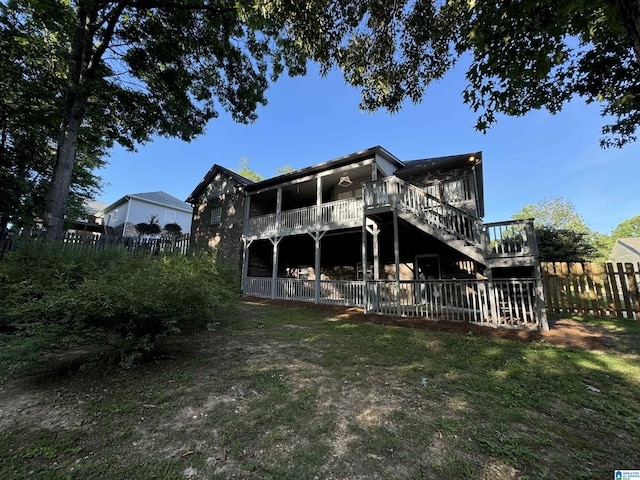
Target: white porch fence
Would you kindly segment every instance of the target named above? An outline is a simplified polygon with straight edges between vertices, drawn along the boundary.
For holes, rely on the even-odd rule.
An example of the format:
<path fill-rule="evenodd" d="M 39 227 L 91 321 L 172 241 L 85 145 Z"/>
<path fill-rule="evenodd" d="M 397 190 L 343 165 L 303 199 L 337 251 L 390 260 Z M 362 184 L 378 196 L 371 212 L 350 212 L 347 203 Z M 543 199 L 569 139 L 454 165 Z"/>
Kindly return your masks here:
<path fill-rule="evenodd" d="M 507 280 L 440 280 L 398 281 L 393 280 L 345 281 L 322 280 L 318 283 L 320 304 L 328 304 L 361 307 L 368 313 L 426 318 L 470 323 L 495 327 L 517 329 L 537 329 L 546 328 L 546 319 L 542 297 L 542 285 L 540 279 L 511 279 Z M 244 295 L 285 300 L 314 302 L 316 297 L 316 281 L 285 278 L 277 278 L 275 288 L 275 296 L 272 295 L 272 279 L 267 277 L 249 277 L 244 280 Z"/>

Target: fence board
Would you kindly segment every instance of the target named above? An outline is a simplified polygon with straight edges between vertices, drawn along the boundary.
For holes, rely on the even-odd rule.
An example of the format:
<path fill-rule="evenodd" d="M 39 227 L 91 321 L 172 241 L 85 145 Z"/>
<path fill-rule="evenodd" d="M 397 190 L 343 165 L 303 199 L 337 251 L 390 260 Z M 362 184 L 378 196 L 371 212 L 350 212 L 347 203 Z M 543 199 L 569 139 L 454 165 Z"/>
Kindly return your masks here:
<path fill-rule="evenodd" d="M 565 313 L 587 315 L 601 315 L 640 319 L 640 294 L 639 290 L 640 276 L 640 264 L 585 263 L 543 262 L 541 266 L 542 282 L 548 310 L 557 313 Z"/>
<path fill-rule="evenodd" d="M 119 237 L 111 235 L 97 235 L 67 232 L 61 241 L 56 242 L 64 248 L 72 251 L 93 252 L 112 247 L 124 248 L 131 253 L 139 254 L 177 253 L 184 254 L 188 252 L 190 244 L 190 233 L 178 236 L 164 236 L 156 238 Z M 43 231 L 37 231 L 6 234 L 5 238 L 0 246 L 0 259 L 3 252 L 16 250 L 22 242 L 45 242 L 50 241 L 43 237 Z"/>

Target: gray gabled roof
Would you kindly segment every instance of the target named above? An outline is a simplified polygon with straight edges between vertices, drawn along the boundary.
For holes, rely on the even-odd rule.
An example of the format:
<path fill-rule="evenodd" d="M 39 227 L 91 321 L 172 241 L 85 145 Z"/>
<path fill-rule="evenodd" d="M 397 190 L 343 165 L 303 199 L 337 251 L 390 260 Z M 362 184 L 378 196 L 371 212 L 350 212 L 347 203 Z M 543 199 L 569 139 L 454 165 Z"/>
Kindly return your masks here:
<path fill-rule="evenodd" d="M 640 256 L 640 237 L 628 237 L 624 238 L 621 238 L 616 241 L 629 250 L 636 254 Z"/>
<path fill-rule="evenodd" d="M 131 199 L 135 199 L 144 202 L 151 203 L 170 208 L 183 211 L 188 213 L 192 213 L 192 206 L 163 191 L 157 191 L 155 192 L 148 192 L 132 194 L 127 194 L 111 204 L 107 207 L 101 210 L 102 213 L 112 210 L 114 207 Z"/>
<path fill-rule="evenodd" d="M 246 186 L 254 183 L 253 181 L 242 176 L 235 172 L 217 164 L 214 164 L 211 168 L 188 197 L 185 201 L 192 204 L 196 203 L 198 197 L 215 176 L 219 172 L 220 172 L 232 178 L 241 185 Z"/>

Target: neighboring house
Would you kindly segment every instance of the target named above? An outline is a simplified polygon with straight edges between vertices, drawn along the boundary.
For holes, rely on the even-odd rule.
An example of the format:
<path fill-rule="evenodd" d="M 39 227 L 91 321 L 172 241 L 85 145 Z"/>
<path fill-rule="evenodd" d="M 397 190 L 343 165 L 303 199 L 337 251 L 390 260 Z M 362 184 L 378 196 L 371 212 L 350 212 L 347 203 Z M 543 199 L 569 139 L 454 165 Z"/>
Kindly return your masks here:
<path fill-rule="evenodd" d="M 104 226 L 112 230 L 117 236 L 126 237 L 137 237 L 138 233 L 135 227 L 136 224 L 149 222 L 152 217 L 156 217 L 161 227 L 169 223 L 176 223 L 180 225 L 184 233 L 188 233 L 191 227 L 192 209 L 190 205 L 163 191 L 132 194 L 126 195 L 100 211 L 99 215 L 102 219 Z"/>
<path fill-rule="evenodd" d="M 481 152 L 403 162 L 379 146 L 255 183 L 215 164 L 186 200 L 194 206 L 192 238 L 199 244 L 218 248 L 223 259 L 232 261 L 241 271 L 242 286 L 244 294 L 274 298 L 362 306 L 368 311 L 472 320 L 477 323 L 518 323 L 537 328 L 546 326 L 539 274 L 539 265 L 532 219 L 483 224 L 484 198 Z"/>
<path fill-rule="evenodd" d="M 631 263 L 637 266 L 640 262 L 640 237 L 628 237 L 626 238 L 617 239 L 612 249 L 609 260 L 614 263 Z"/>
<path fill-rule="evenodd" d="M 108 206 L 107 203 L 95 201 L 88 201 L 83 206 L 85 215 L 81 218 L 79 218 L 72 222 L 68 231 L 74 233 L 89 233 L 97 235 L 107 233 L 100 212 Z"/>

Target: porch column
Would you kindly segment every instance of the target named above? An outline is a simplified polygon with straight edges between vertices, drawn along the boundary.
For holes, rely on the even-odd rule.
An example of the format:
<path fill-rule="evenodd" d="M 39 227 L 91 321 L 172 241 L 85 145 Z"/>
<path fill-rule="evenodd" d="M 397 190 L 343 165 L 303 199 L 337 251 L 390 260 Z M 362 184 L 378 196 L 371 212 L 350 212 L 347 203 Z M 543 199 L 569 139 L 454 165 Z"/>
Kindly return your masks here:
<path fill-rule="evenodd" d="M 401 309 L 400 286 L 400 269 L 399 246 L 399 239 L 397 210 L 395 208 L 393 211 L 393 220 L 394 242 L 395 271 L 396 282 L 396 286 L 397 302 L 398 315 L 401 315 Z"/>
<path fill-rule="evenodd" d="M 320 302 L 320 289 L 321 271 L 320 273 L 321 265 L 321 257 L 320 242 L 326 232 L 327 231 L 321 232 L 308 233 L 314 239 L 315 245 L 315 261 L 314 265 L 315 285 L 315 299 L 314 303 L 319 304 Z"/>
<path fill-rule="evenodd" d="M 374 280 L 380 280 L 379 257 L 379 234 L 381 230 L 378 225 L 372 219 L 367 219 L 367 224 L 366 228 L 368 232 L 372 235 L 373 240 L 373 244 Z"/>
<path fill-rule="evenodd" d="M 362 250 L 361 254 L 362 266 L 362 272 L 363 292 L 363 305 L 365 313 L 371 312 L 369 301 L 370 295 L 368 289 L 366 274 L 366 270 L 367 254 L 366 248 L 367 234 L 366 226 L 367 220 L 366 213 L 363 209 L 362 234 L 361 246 Z"/>
<path fill-rule="evenodd" d="M 273 246 L 272 272 L 271 298 L 271 299 L 275 299 L 276 297 L 277 271 L 278 273 L 278 247 L 282 237 L 274 237 L 269 239 Z"/>
<path fill-rule="evenodd" d="M 317 177 L 316 180 L 316 205 L 319 206 L 322 204 L 322 177 Z"/>
<path fill-rule="evenodd" d="M 277 190 L 277 194 L 276 213 L 276 231 L 278 232 L 280 228 L 281 205 L 282 203 L 282 188 L 278 186 Z"/>
<path fill-rule="evenodd" d="M 247 275 L 248 275 L 249 254 L 249 250 L 251 243 L 252 245 L 253 240 L 249 240 L 243 237 L 242 239 L 243 243 L 243 258 L 241 280 L 241 290 L 244 295 L 245 292 Z"/>

